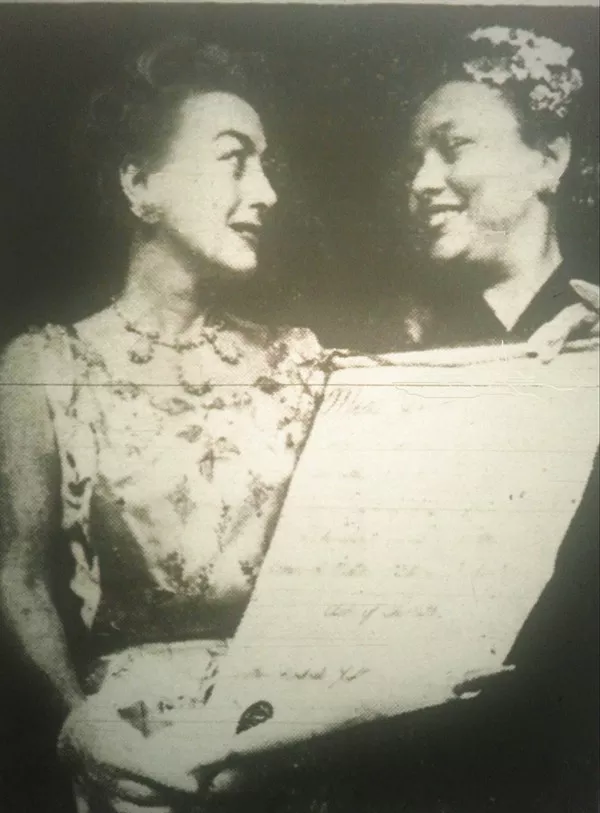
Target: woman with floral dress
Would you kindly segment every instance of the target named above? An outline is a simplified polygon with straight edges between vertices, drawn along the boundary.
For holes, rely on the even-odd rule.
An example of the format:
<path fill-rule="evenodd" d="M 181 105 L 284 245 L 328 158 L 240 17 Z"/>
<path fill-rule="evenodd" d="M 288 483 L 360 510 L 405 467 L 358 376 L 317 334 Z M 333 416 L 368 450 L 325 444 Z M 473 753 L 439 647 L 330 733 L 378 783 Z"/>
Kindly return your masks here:
<path fill-rule="evenodd" d="M 134 228 L 125 292 L 108 308 L 68 328 L 53 325 L 15 339 L 4 353 L 2 380 L 16 386 L 3 387 L 3 535 L 5 542 L 3 597 L 9 619 L 32 661 L 44 674 L 68 720 L 61 740 L 64 753 L 77 754 L 80 810 L 124 809 L 137 798 L 112 780 L 127 775 L 153 778 L 154 785 L 190 791 L 196 781 L 164 771 L 156 761 L 144 764 L 142 734 L 127 721 L 117 718 L 111 738 L 106 736 L 106 721 L 95 720 L 85 693 L 106 682 L 107 656 L 124 649 L 141 652 L 177 642 L 199 641 L 206 674 L 233 633 L 250 596 L 294 467 L 321 399 L 328 360 L 308 329 L 271 329 L 236 318 L 224 308 L 228 288 L 254 272 L 261 227 L 276 197 L 264 171 L 265 134 L 240 63 L 222 49 L 179 39 L 142 54 L 118 89 L 95 99 L 89 126 L 102 136 Z M 71 552 L 69 584 L 53 585 L 51 572 L 56 551 Z M 74 608 L 89 633 L 74 651 L 61 611 L 70 619 Z M 78 673 L 72 652 L 79 653 L 82 672 Z M 113 745 L 121 738 L 126 755 Z M 76 607 L 64 607 L 66 594 Z"/>

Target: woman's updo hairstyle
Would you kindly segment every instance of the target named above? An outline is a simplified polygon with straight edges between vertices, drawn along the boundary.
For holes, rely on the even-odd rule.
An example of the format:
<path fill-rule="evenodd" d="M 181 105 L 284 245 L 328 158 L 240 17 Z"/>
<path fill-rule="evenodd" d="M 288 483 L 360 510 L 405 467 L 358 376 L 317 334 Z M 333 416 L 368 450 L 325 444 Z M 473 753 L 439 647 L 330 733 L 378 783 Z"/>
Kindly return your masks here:
<path fill-rule="evenodd" d="M 257 107 L 256 90 L 260 89 L 264 97 L 264 86 L 268 80 L 262 58 L 255 54 L 239 55 L 218 45 L 201 43 L 193 37 L 176 36 L 145 50 L 125 66 L 123 73 L 111 86 L 93 96 L 80 132 L 83 137 L 84 152 L 96 177 L 102 205 L 120 221 L 130 213 L 119 184 L 119 170 L 130 162 L 149 173 L 159 165 L 178 126 L 181 105 L 189 96 L 212 92 L 224 92 L 236 95 Z"/>
<path fill-rule="evenodd" d="M 569 137 L 572 142 L 572 159 L 560 187 L 562 204 L 576 207 L 582 211 L 595 209 L 598 199 L 598 169 L 597 146 L 587 116 L 582 73 L 574 63 L 575 55 L 574 50 L 548 37 L 539 36 L 529 30 L 496 26 L 474 30 L 464 38 L 460 47 L 460 56 L 446 64 L 447 81 L 461 79 L 485 84 L 500 91 L 518 119 L 523 140 L 532 148 L 542 148 L 558 137 Z"/>
<path fill-rule="evenodd" d="M 521 125 L 521 134 L 525 142 L 535 147 L 562 135 L 568 134 L 583 84 L 581 72 L 572 65 L 573 49 L 562 45 L 547 37 L 542 37 L 523 29 L 493 26 L 475 30 L 464 38 L 460 51 L 460 57 L 447 63 L 445 67 L 447 81 L 464 80 L 484 84 L 501 92 L 511 106 Z"/>

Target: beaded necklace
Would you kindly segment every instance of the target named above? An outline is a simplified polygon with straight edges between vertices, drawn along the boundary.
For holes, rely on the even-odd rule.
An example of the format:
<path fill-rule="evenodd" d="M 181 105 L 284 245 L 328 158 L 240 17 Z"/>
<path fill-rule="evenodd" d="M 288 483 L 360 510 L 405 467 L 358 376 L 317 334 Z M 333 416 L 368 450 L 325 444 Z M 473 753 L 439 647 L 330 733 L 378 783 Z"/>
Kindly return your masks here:
<path fill-rule="evenodd" d="M 199 382 L 195 374 L 199 367 L 197 360 L 190 358 L 192 352 L 204 347 L 210 347 L 216 356 L 224 363 L 230 365 L 237 365 L 244 354 L 239 341 L 232 336 L 230 331 L 224 332 L 225 326 L 224 319 L 215 320 L 210 326 L 203 326 L 198 336 L 192 339 L 169 341 L 161 339 L 159 331 L 147 331 L 140 328 L 123 314 L 117 304 L 113 302 L 113 309 L 127 332 L 137 337 L 136 344 L 127 351 L 128 360 L 137 365 L 144 365 L 149 363 L 155 358 L 157 346 L 167 348 L 176 354 L 176 373 L 178 383 L 188 395 L 205 396 L 212 390 L 212 384 L 205 380 Z M 186 373 L 185 366 L 194 371 L 191 376 Z"/>
<path fill-rule="evenodd" d="M 159 346 L 168 348 L 179 354 L 208 345 L 211 346 L 216 355 L 224 362 L 230 364 L 237 364 L 242 356 L 242 352 L 238 342 L 229 341 L 222 334 L 226 324 L 224 319 L 215 320 L 210 326 L 203 326 L 199 336 L 193 339 L 177 340 L 169 342 L 161 338 L 159 331 L 146 331 L 140 328 L 123 314 L 117 304 L 113 302 L 113 309 L 123 324 L 126 331 L 142 339 L 144 343 L 136 342 L 136 346 L 128 351 L 128 357 L 134 364 L 147 364 L 155 357 L 155 348 Z"/>

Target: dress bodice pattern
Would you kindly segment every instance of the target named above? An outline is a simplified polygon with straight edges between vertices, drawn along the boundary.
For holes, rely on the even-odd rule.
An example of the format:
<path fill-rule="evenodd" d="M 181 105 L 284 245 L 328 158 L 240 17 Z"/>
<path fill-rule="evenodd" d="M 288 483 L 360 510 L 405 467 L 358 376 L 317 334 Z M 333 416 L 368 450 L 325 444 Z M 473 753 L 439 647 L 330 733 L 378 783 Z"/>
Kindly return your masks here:
<path fill-rule="evenodd" d="M 71 330 L 50 325 L 36 335 L 61 465 L 62 530 L 75 560 L 71 588 L 81 602 L 81 617 L 99 638 L 101 651 L 148 641 L 227 637 L 233 633 L 252 591 L 278 517 L 288 485 L 324 390 L 327 360 L 312 332 L 302 328 L 273 331 L 228 316 L 203 340 L 183 349 L 146 341 L 126 331 L 117 342 L 87 328 L 85 322 Z"/>

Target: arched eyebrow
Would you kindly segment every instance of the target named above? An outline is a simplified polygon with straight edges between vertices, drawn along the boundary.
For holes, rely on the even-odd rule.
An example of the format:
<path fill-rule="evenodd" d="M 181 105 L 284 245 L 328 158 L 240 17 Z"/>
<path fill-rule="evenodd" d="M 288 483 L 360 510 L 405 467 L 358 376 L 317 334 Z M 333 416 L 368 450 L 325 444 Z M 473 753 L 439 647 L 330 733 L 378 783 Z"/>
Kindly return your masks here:
<path fill-rule="evenodd" d="M 416 152 L 425 147 L 427 142 L 438 148 L 445 146 L 449 139 L 455 138 L 456 129 L 460 132 L 461 128 L 456 126 L 455 122 L 449 120 L 447 121 L 442 121 L 430 130 L 425 138 L 421 132 L 412 136 L 411 143 L 411 151 Z"/>
<path fill-rule="evenodd" d="M 435 140 L 441 138 L 447 137 L 451 133 L 455 126 L 454 122 L 450 120 L 443 120 L 430 130 L 430 137 Z"/>
<path fill-rule="evenodd" d="M 261 152 L 254 139 L 245 133 L 232 129 L 228 129 L 219 132 L 215 135 L 214 140 L 215 141 L 225 137 L 232 137 L 238 140 L 243 145 L 244 149 L 250 153 L 257 153 Z"/>
<path fill-rule="evenodd" d="M 445 136 L 452 130 L 452 122 L 446 120 L 442 120 L 434 126 L 426 130 L 422 122 L 417 119 L 417 120 L 411 129 L 411 141 L 417 145 L 421 144 L 425 141 L 431 139 L 435 140 Z"/>

